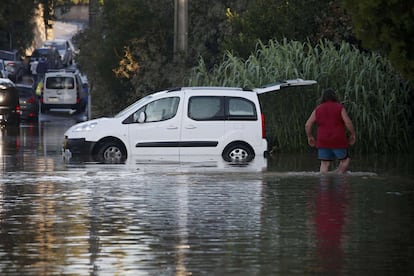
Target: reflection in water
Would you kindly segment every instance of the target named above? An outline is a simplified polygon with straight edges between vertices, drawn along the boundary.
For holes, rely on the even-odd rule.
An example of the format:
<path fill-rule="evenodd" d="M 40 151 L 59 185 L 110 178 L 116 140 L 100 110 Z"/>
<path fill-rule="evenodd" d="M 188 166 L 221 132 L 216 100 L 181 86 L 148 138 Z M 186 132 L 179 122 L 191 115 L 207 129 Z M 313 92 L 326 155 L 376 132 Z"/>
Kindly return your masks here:
<path fill-rule="evenodd" d="M 190 246 L 188 238 L 189 236 L 188 222 L 189 206 L 188 197 L 189 199 L 189 189 L 187 180 L 185 176 L 182 176 L 180 182 L 182 181 L 182 183 L 177 190 L 176 194 L 178 201 L 178 210 L 177 208 L 178 216 L 178 236 L 176 248 L 176 260 L 177 258 L 176 267 L 176 275 L 179 276 L 191 275 L 191 273 L 187 271 L 186 264 L 187 255 L 190 250 Z"/>
<path fill-rule="evenodd" d="M 17 155 L 20 149 L 20 129 L 15 127 L 6 127 L 0 126 L 0 155 L 1 161 L 0 159 L 1 164 L 0 169 L 2 171 L 7 171 L 11 168 L 19 166 L 19 159 Z"/>
<path fill-rule="evenodd" d="M 346 218 L 346 214 L 348 207 L 348 197 L 347 176 L 333 175 L 329 176 L 321 176 L 320 183 L 317 187 L 317 191 L 314 206 L 314 221 L 317 243 L 317 251 L 321 272 L 325 272 L 337 274 L 342 270 L 344 262 L 343 241 L 343 230 L 345 226 Z"/>
<path fill-rule="evenodd" d="M 0 137 L 0 172 L 26 171 L 52 172 L 63 167 L 61 156 L 61 149 L 63 138 L 63 132 L 68 126 L 68 122 L 40 122 L 37 124 L 21 124 L 20 127 L 7 127 L 1 128 Z"/>
<path fill-rule="evenodd" d="M 414 198 L 412 173 L 392 174 L 401 163 L 407 168 L 410 162 L 386 162 L 394 168 L 378 166 L 369 162 L 361 167 L 355 159 L 353 172 L 347 176 L 319 175 L 314 157 L 280 156 L 278 160 L 271 160 L 271 170 L 264 171 L 266 160 L 257 158 L 251 166 L 224 163 L 210 158 L 196 162 L 150 162 L 132 159 L 125 164 L 64 163 L 60 153 L 62 135 L 66 127 L 64 123 L 50 121 L 31 126 L 23 125 L 18 129 L 2 130 L 0 138 L 0 275 L 260 275 L 302 275 L 310 273 L 360 275 L 374 274 L 409 275 L 413 274 L 414 238 Z"/>

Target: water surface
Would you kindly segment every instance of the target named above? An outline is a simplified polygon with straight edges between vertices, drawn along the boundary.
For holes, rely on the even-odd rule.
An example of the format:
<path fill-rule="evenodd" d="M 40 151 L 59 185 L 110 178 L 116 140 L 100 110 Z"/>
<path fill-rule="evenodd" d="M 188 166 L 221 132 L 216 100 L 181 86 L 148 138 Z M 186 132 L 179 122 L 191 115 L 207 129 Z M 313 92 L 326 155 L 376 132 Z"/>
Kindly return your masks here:
<path fill-rule="evenodd" d="M 411 171 L 413 159 L 403 156 L 389 158 L 375 156 L 353 157 L 349 175 L 320 175 L 317 171 L 319 165 L 313 152 L 300 155 L 279 155 L 265 161 L 265 170 L 259 161 L 256 166 L 227 166 L 214 161 L 193 163 L 189 162 L 176 163 L 136 161 L 118 165 L 64 162 L 60 152 L 63 131 L 72 123 L 51 121 L 35 125 L 24 125 L 16 131 L 2 130 L 0 142 L 0 230 L 0 275 L 289 275 L 294 274 L 365 275 L 369 274 L 406 275 L 414 273 L 414 241 L 414 183 Z"/>

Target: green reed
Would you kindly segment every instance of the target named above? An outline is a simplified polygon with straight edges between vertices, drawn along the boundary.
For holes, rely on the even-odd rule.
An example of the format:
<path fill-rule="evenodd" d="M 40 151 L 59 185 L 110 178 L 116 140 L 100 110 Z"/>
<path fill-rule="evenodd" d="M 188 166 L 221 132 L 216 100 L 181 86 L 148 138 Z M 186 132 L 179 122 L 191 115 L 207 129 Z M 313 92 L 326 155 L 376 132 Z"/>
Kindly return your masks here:
<path fill-rule="evenodd" d="M 194 70 L 188 85 L 257 87 L 280 80 L 300 78 L 317 80 L 319 84 L 309 87 L 290 88 L 274 93 L 269 93 L 260 96 L 266 119 L 268 138 L 272 151 L 304 151 L 308 149 L 306 137 L 304 131 L 304 125 L 310 113 L 319 102 L 320 95 L 325 88 L 331 87 L 337 90 L 339 98 L 346 108 L 355 126 L 357 133 L 357 143 L 353 150 L 357 152 L 406 152 L 412 145 L 412 125 L 413 121 L 410 107 L 408 102 L 409 90 L 413 88 L 411 83 L 403 81 L 387 60 L 375 53 L 364 53 L 346 43 L 337 46 L 328 41 L 322 41 L 315 46 L 308 43 L 284 40 L 280 41 L 271 41 L 267 44 L 259 42 L 255 51 L 246 61 L 229 52 L 225 54 L 221 63 L 216 65 L 212 70 L 208 70 L 202 58 Z"/>

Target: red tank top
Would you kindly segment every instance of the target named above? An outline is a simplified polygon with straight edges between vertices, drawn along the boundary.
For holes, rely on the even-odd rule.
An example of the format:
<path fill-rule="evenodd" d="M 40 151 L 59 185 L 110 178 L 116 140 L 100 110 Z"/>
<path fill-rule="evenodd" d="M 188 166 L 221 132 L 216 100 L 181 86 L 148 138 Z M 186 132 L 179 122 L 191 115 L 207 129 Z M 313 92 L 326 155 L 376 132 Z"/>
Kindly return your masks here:
<path fill-rule="evenodd" d="M 315 112 L 316 118 L 316 122 L 318 126 L 317 133 L 317 148 L 348 148 L 348 144 L 345 126 L 341 114 L 343 108 L 342 104 L 335 102 L 329 101 L 321 104 L 316 108 Z"/>

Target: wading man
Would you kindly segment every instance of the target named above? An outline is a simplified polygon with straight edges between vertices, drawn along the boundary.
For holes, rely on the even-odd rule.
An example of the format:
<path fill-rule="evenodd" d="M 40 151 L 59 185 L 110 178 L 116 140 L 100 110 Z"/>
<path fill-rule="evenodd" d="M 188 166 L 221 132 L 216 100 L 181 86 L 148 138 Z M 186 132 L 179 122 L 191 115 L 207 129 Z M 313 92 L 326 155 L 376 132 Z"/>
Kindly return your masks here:
<path fill-rule="evenodd" d="M 350 161 L 348 150 L 349 146 L 354 144 L 356 139 L 353 124 L 342 104 L 339 103 L 334 90 L 328 87 L 323 93 L 320 104 L 312 112 L 305 125 L 305 129 L 308 140 L 308 144 L 312 147 L 318 147 L 318 158 L 321 162 L 320 167 L 320 173 L 327 173 L 332 162 L 335 159 L 339 160 L 339 165 L 335 172 L 340 173 L 344 173 L 347 171 Z M 312 132 L 312 126 L 316 123 L 317 127 L 317 131 L 316 142 Z M 348 130 L 350 134 L 349 139 L 348 139 L 346 130 Z"/>

